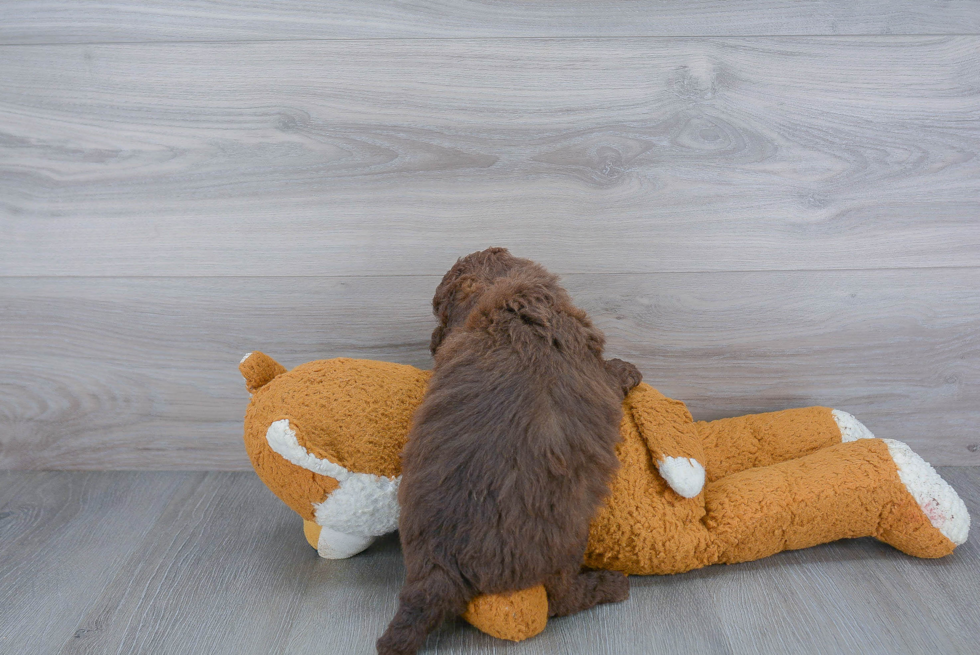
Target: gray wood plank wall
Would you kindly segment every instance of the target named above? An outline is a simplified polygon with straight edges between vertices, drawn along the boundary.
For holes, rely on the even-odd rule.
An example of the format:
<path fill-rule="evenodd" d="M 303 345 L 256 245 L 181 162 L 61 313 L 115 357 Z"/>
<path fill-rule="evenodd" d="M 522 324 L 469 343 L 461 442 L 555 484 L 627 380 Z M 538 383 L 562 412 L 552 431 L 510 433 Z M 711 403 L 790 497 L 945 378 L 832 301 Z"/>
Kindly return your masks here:
<path fill-rule="evenodd" d="M 535 37 L 775 35 L 974 34 L 980 31 L 980 19 L 975 0 L 889 0 L 704 0 L 694 3 L 687 0 L 457 0 L 378 1 L 340 0 L 305 2 L 298 0 L 254 0 L 246 3 L 217 0 L 5 0 L 0 6 L 0 42 L 22 44 L 87 42 L 206 41 L 383 38 Z"/>
<path fill-rule="evenodd" d="M 821 403 L 853 411 L 881 436 L 903 439 L 936 464 L 980 464 L 980 46 L 980 1 L 920 2 L 340 3 L 99 3 L 49 1 L 0 4 L 0 469 L 247 469 L 239 427 L 247 397 L 236 369 L 241 353 L 260 348 L 291 366 L 319 357 L 358 356 L 428 366 L 429 302 L 437 278 L 460 254 L 502 244 L 553 269 L 607 333 L 610 353 L 636 361 L 654 387 L 687 402 L 698 419 Z"/>

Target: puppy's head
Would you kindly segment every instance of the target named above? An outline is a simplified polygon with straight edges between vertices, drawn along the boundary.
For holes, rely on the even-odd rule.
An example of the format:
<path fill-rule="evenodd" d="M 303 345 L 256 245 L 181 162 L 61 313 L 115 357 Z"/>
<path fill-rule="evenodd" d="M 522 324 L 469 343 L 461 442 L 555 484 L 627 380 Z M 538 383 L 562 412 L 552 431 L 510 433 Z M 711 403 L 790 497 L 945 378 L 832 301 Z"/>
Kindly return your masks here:
<path fill-rule="evenodd" d="M 463 324 L 481 295 L 498 278 L 506 275 L 515 268 L 529 262 L 511 255 L 506 248 L 493 247 L 482 251 L 472 253 L 458 260 L 455 264 L 445 275 L 436 290 L 433 300 L 433 312 L 439 323 L 433 332 L 430 344 L 430 351 L 434 355 L 452 329 Z"/>

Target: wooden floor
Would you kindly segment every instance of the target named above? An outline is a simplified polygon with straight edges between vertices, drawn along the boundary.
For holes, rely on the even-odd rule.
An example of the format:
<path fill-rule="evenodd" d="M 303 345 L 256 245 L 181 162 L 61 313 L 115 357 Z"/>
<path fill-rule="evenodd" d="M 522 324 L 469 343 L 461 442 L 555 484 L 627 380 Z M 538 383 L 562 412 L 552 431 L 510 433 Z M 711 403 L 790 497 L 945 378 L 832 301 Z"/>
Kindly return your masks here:
<path fill-rule="evenodd" d="M 93 653 L 324 654 L 369 653 L 393 613 L 403 571 L 397 540 L 389 536 L 350 561 L 322 561 L 303 539 L 300 519 L 271 494 L 252 473 L 128 472 L 0 472 L 0 652 L 14 654 Z M 786 653 L 975 653 L 980 634 L 980 542 L 975 536 L 948 558 L 919 561 L 871 539 L 844 541 L 734 566 L 717 566 L 677 576 L 633 577 L 630 600 L 552 622 L 544 634 L 520 644 L 497 641 L 460 622 L 447 624 L 429 638 L 425 653 L 588 653 L 593 654 Z M 974 517 L 980 516 L 980 467 L 944 467 L 939 472 L 958 490 Z"/>

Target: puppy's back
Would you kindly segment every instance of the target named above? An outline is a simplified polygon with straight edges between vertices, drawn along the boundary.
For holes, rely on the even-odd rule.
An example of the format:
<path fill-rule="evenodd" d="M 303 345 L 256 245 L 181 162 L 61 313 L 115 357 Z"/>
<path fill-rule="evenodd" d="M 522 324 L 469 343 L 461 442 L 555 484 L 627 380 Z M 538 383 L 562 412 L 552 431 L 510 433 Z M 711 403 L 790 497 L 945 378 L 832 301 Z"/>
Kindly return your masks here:
<path fill-rule="evenodd" d="M 555 277 L 531 262 L 494 281 L 483 292 L 462 325 L 450 331 L 438 348 L 434 372 L 403 452 L 403 475 L 399 492 L 401 511 L 399 527 L 407 575 L 397 614 L 378 644 L 381 653 L 414 652 L 444 617 L 461 614 L 473 596 L 530 588 L 559 573 L 576 575 L 581 564 L 590 522 L 618 465 L 614 450 L 621 413 L 621 398 L 610 383 L 602 358 L 603 337 L 583 312 L 574 307 Z"/>
<path fill-rule="evenodd" d="M 401 535 L 407 559 L 415 551 L 436 562 L 445 557 L 480 594 L 531 587 L 574 555 L 568 550 L 577 548 L 618 464 L 614 454 L 621 403 L 606 378 L 601 357 L 602 336 L 570 301 L 555 277 L 538 268 L 503 277 L 488 290 L 471 313 L 465 327 L 449 337 L 438 354 L 435 372 L 403 456 Z"/>

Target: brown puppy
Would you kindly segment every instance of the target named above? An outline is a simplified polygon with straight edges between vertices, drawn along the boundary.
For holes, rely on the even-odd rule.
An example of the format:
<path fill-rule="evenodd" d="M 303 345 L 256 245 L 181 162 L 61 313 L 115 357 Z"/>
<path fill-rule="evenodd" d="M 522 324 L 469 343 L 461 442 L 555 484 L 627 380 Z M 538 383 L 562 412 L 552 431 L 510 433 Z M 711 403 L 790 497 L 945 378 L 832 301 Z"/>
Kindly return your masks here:
<path fill-rule="evenodd" d="M 491 248 L 460 259 L 445 276 L 434 294 L 433 307 L 439 322 L 430 342 L 436 365 L 424 401 L 417 411 L 402 459 L 400 534 L 407 574 L 398 611 L 376 647 L 382 655 L 415 653 L 442 620 L 461 614 L 475 595 L 521 590 L 544 583 L 548 595 L 550 616 L 564 615 L 628 597 L 628 580 L 621 572 L 581 570 L 591 520 L 619 463 L 613 450 L 618 439 L 622 398 L 642 377 L 632 364 L 602 358 L 604 337 L 583 311 L 575 307 L 555 276 L 530 260 L 515 258 L 504 248 Z"/>

